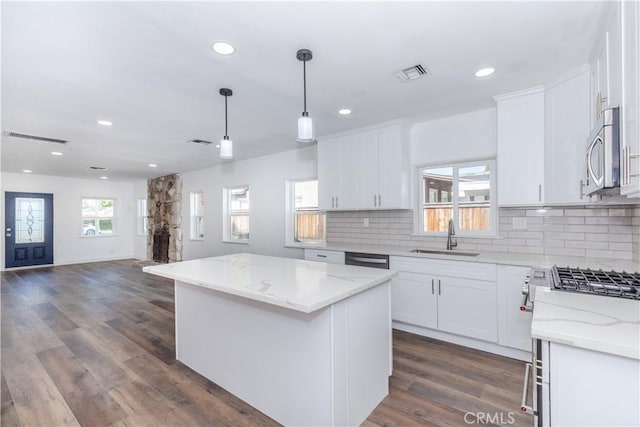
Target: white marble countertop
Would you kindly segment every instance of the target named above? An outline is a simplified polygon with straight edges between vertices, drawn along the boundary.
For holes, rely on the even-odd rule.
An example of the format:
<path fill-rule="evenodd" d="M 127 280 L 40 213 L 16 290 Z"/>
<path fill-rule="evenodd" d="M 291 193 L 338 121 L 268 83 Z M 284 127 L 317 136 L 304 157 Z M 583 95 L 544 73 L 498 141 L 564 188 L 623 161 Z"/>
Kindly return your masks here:
<path fill-rule="evenodd" d="M 337 244 L 330 243 L 323 247 L 314 247 L 309 249 L 331 250 L 336 251 L 370 253 L 421 258 L 442 259 L 460 261 L 488 263 L 524 266 L 552 267 L 553 265 L 597 269 L 624 271 L 640 271 L 640 265 L 636 262 L 629 260 L 622 260 L 606 258 L 595 258 L 555 255 L 545 255 L 505 252 L 472 251 L 460 250 L 458 252 L 478 252 L 479 256 L 464 256 L 454 255 L 457 249 L 451 251 L 452 255 L 446 254 L 423 254 L 410 252 L 414 248 L 379 245 Z M 437 247 L 429 248 L 416 246 L 415 248 L 441 250 L 444 248 Z"/>
<path fill-rule="evenodd" d="M 144 267 L 144 272 L 219 291 L 307 313 L 318 310 L 382 283 L 396 276 L 396 272 L 388 270 L 323 263 L 319 262 L 242 253 L 217 257 L 206 258 L 175 263 Z"/>
<path fill-rule="evenodd" d="M 536 293 L 532 324 L 532 337 L 596 351 L 640 360 L 640 301 L 621 298 L 556 291 L 539 289 Z"/>

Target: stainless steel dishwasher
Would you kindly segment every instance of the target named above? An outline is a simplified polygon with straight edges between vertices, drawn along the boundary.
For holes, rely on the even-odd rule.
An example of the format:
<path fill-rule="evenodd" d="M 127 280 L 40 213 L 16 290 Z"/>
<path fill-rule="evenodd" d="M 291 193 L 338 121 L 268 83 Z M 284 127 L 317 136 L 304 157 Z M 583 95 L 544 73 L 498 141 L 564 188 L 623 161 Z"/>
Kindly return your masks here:
<path fill-rule="evenodd" d="M 345 264 L 350 265 L 370 267 L 374 268 L 389 269 L 389 255 L 363 253 L 345 252 Z"/>

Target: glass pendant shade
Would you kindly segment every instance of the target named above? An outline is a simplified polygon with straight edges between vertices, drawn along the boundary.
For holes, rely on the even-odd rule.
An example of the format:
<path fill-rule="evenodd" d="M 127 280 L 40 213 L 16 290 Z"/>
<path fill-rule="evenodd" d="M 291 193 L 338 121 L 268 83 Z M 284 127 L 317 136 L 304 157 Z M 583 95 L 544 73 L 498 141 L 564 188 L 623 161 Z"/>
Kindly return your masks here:
<path fill-rule="evenodd" d="M 220 141 L 220 158 L 223 159 L 232 159 L 233 157 L 233 145 L 232 140 L 228 139 L 228 137 L 226 137 L 221 140 Z"/>
<path fill-rule="evenodd" d="M 298 119 L 298 133 L 297 142 L 314 142 L 313 125 L 312 118 L 308 116 L 303 116 Z"/>

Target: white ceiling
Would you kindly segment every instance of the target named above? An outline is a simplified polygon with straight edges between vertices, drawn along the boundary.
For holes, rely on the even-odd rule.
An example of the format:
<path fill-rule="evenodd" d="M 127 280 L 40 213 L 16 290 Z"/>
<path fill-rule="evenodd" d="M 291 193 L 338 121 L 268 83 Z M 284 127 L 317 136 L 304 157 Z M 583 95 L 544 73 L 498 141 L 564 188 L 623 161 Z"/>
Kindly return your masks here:
<path fill-rule="evenodd" d="M 311 48 L 315 57 L 307 64 L 308 105 L 318 136 L 400 117 L 416 121 L 494 106 L 491 96 L 548 82 L 588 60 L 603 11 L 603 2 L 358 2 L 88 2 L 2 2 L 2 129 L 69 140 L 65 146 L 2 136 L 2 171 L 18 172 L 28 168 L 39 174 L 96 178 L 104 174 L 115 180 L 133 180 L 199 169 L 219 163 L 216 147 L 185 143 L 193 137 L 217 142 L 224 133 L 224 99 L 217 91 L 223 86 L 235 91 L 229 102 L 229 134 L 234 143 L 236 161 L 301 146 L 295 142 L 297 118 L 302 110 L 302 64 L 294 57 L 298 48 Z M 419 63 L 429 68 L 433 76 L 406 83 L 397 82 L 392 72 Z M 238 48 L 235 54 L 224 57 L 211 52 L 212 40 L 229 40 Z M 495 75 L 477 80 L 472 73 L 485 66 L 496 67 Z M 338 108 L 351 107 L 352 116 L 338 116 Z M 107 173 L 87 170 L 91 165 L 109 167 Z M 113 121 L 111 128 L 96 125 L 98 118 Z M 50 151 L 63 151 L 63 157 L 50 156 Z M 158 163 L 158 169 L 148 168 L 147 163 Z"/>

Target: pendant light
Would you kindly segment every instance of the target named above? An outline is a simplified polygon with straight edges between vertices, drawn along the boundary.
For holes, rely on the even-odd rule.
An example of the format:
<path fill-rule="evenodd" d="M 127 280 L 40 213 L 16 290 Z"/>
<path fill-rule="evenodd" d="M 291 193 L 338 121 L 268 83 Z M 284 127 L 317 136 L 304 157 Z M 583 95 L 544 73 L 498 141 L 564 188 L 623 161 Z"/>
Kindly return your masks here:
<path fill-rule="evenodd" d="M 308 114 L 306 107 L 306 62 L 312 59 L 312 52 L 308 49 L 299 49 L 296 55 L 297 59 L 303 62 L 303 76 L 304 98 L 304 110 L 301 117 L 298 120 L 298 134 L 297 141 L 306 143 L 311 142 L 316 142 L 314 135 L 312 118 Z"/>
<path fill-rule="evenodd" d="M 233 159 L 233 149 L 232 140 L 229 139 L 227 132 L 228 126 L 227 103 L 227 97 L 233 94 L 232 90 L 227 88 L 221 88 L 219 91 L 220 95 L 225 96 L 225 134 L 222 140 L 220 140 L 220 159 Z"/>

